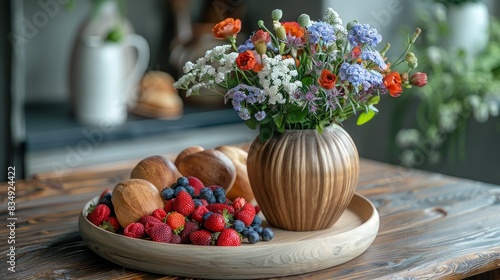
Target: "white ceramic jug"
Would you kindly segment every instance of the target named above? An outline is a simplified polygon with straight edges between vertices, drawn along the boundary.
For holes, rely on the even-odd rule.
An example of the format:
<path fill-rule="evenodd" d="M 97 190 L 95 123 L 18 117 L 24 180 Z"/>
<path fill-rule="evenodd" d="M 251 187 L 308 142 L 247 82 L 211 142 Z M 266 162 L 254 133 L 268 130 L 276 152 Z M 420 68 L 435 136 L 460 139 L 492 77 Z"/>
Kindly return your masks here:
<path fill-rule="evenodd" d="M 106 127 L 119 125 L 125 123 L 127 116 L 127 102 L 131 94 L 135 90 L 149 63 L 150 52 L 148 43 L 142 36 L 135 34 L 127 34 L 118 42 L 104 41 L 101 36 L 86 36 L 80 42 L 78 55 L 74 58 L 76 66 L 73 73 L 75 113 L 77 120 L 86 125 L 93 126 L 102 126 Z M 131 70 L 127 66 L 129 62 L 126 55 L 130 48 L 135 49 L 136 55 Z"/>

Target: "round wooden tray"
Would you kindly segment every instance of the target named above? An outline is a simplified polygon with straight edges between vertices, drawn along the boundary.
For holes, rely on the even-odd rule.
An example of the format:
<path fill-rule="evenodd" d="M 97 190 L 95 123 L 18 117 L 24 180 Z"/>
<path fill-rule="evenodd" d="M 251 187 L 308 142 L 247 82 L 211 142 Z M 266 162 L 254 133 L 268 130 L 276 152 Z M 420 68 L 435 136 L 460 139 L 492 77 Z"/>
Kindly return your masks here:
<path fill-rule="evenodd" d="M 361 254 L 371 245 L 377 234 L 379 226 L 379 216 L 377 210 L 369 200 L 359 194 L 355 194 L 348 208 L 331 228 L 323 230 L 310 232 L 295 232 L 272 228 L 275 234 L 274 240 L 254 244 L 244 243 L 238 247 L 198 246 L 192 245 L 159 243 L 148 240 L 135 239 L 106 231 L 90 223 L 85 217 L 90 203 L 97 203 L 97 198 L 87 203 L 79 218 L 79 228 L 81 236 L 91 250 L 107 260 L 126 267 L 152 273 L 198 278 L 240 279 L 276 277 L 305 273 L 332 267 L 346 262 L 353 259 Z"/>

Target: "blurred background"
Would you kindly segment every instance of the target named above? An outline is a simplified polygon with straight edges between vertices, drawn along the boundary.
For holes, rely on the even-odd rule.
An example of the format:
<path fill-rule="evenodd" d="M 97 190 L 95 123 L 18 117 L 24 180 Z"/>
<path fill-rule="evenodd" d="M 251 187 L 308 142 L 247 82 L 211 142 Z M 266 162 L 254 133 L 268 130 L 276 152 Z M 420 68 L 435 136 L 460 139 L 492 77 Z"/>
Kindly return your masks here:
<path fill-rule="evenodd" d="M 210 31 L 213 25 L 227 17 L 241 18 L 244 26 L 240 38 L 246 38 L 260 18 L 269 24 L 271 10 L 281 7 L 285 19 L 292 21 L 305 12 L 314 20 L 321 18 L 326 7 L 334 7 L 345 23 L 357 19 L 379 29 L 385 41 L 394 46 L 405 45 L 406 35 L 419 26 L 424 30 L 415 50 L 419 58 L 419 68 L 428 72 L 429 87 L 414 89 L 403 98 L 381 102 L 379 115 L 366 125 L 359 127 L 351 120 L 344 124 L 356 143 L 361 157 L 408 167 L 429 170 L 500 185 L 500 124 L 498 114 L 500 103 L 500 39 L 497 19 L 500 13 L 500 3 L 496 1 L 447 0 L 407 1 L 400 0 L 344 1 L 339 0 L 307 1 L 278 0 L 274 1 L 216 0 L 143 0 L 9 0 L 0 2 L 0 91 L 1 167 L 16 166 L 17 174 L 27 178 L 42 172 L 66 173 L 76 168 L 143 158 L 153 154 L 173 153 L 191 145 L 207 147 L 252 141 L 256 134 L 241 123 L 237 115 L 218 98 L 204 100 L 180 98 L 171 86 L 171 79 L 177 79 L 186 60 L 195 60 L 208 49 L 222 42 L 214 41 Z M 121 67 L 115 67 L 112 61 L 98 66 L 92 62 L 98 55 L 96 50 L 103 42 L 86 40 L 90 36 L 118 40 L 132 34 L 147 42 L 148 49 L 128 50 Z M 109 104 L 103 107 L 105 96 L 98 93 L 101 85 L 113 82 L 121 68 L 141 74 L 127 78 L 123 104 Z M 93 83 L 79 77 L 84 69 L 102 81 Z M 108 115 L 110 122 L 96 122 L 87 116 Z M 83 88 L 94 93 L 97 103 L 81 92 Z M 396 46 L 387 55 L 400 53 Z M 137 66 L 141 57 L 147 62 Z M 7 171 L 1 175 L 4 182 Z"/>

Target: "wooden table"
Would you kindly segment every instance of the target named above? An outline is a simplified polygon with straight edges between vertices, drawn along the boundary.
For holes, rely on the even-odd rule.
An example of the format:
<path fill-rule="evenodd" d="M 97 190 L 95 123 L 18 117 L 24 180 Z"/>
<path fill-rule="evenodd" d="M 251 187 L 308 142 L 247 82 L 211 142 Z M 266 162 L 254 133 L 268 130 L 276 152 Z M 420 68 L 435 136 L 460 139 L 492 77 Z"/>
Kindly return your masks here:
<path fill-rule="evenodd" d="M 289 279 L 462 279 L 476 275 L 473 279 L 500 279 L 500 187 L 431 173 L 405 169 L 367 160 L 361 160 L 361 170 L 358 192 L 367 197 L 375 204 L 380 216 L 380 230 L 373 244 L 360 256 L 340 266 L 303 275 L 290 276 Z M 129 176 L 131 168 L 138 162 L 105 165 L 97 168 L 78 170 L 58 176 L 54 174 L 40 174 L 29 180 L 15 181 L 15 216 L 9 216 L 8 183 L 1 183 L 0 230 L 2 263 L 0 279 L 173 279 L 177 278 L 150 274 L 125 268 L 106 261 L 95 254 L 84 244 L 79 234 L 77 224 L 79 214 L 86 202 L 98 195 L 106 188 L 113 188 L 116 183 Z M 7 262 L 12 254 L 8 246 L 15 246 L 15 274 L 7 270 L 12 265 Z M 15 222 L 15 228 L 7 226 Z M 14 239 L 16 244 L 8 245 Z"/>

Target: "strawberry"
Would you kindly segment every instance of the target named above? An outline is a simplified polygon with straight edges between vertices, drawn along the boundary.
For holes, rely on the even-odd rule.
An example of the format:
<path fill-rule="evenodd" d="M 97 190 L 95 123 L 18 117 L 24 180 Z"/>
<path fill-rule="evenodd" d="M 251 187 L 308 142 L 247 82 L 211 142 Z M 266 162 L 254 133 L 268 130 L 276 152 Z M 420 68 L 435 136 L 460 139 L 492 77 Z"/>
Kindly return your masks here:
<path fill-rule="evenodd" d="M 187 178 L 189 183 L 194 189 L 194 195 L 197 196 L 200 194 L 200 190 L 205 187 L 201 180 L 199 178 L 192 176 L 188 176 Z"/>
<path fill-rule="evenodd" d="M 238 197 L 234 199 L 232 203 L 233 208 L 237 211 L 241 210 L 246 203 L 246 199 L 242 197 Z"/>
<path fill-rule="evenodd" d="M 180 233 L 183 229 L 186 221 L 185 216 L 180 213 L 176 212 L 172 212 L 170 213 L 169 213 L 166 219 L 166 223 L 169 225 L 174 232 L 176 234 Z"/>
<path fill-rule="evenodd" d="M 260 213 L 260 207 L 257 205 L 254 206 L 255 210 L 255 213 L 256 215 Z"/>
<path fill-rule="evenodd" d="M 161 221 L 164 221 L 167 215 L 167 213 L 164 209 L 158 208 L 160 209 L 156 209 L 152 212 L 151 216 L 152 216 L 156 218 Z"/>
<path fill-rule="evenodd" d="M 157 224 L 161 224 L 162 222 L 157 218 L 153 216 L 149 215 L 145 215 L 139 219 L 139 222 L 145 226 L 145 229 L 149 229 L 148 228 Z"/>
<path fill-rule="evenodd" d="M 100 194 L 99 199 L 100 200 L 101 200 L 106 196 L 109 194 L 113 193 L 112 192 L 110 189 L 106 189 Z"/>
<path fill-rule="evenodd" d="M 235 209 L 231 205 L 220 203 L 215 203 L 213 204 L 207 205 L 206 209 L 207 208 L 210 212 L 211 211 L 215 213 L 223 214 L 224 210 L 226 210 L 228 214 L 233 215 L 234 215 L 235 211 Z"/>
<path fill-rule="evenodd" d="M 147 232 L 148 234 L 151 238 L 151 240 L 158 242 L 169 243 L 171 239 L 172 234 L 172 230 L 169 225 L 161 223 L 162 224 L 157 224 L 149 228 Z"/>
<path fill-rule="evenodd" d="M 177 234 L 172 234 L 171 237 L 170 243 L 175 244 L 181 244 L 182 242 L 182 241 L 181 237 Z"/>
<path fill-rule="evenodd" d="M 198 206 L 197 206 L 191 215 L 191 219 L 199 223 L 202 223 L 203 221 L 203 215 L 209 211 L 206 206 L 200 205 Z"/>
<path fill-rule="evenodd" d="M 172 199 L 165 201 L 165 204 L 164 209 L 166 213 L 172 212 L 173 210 L 173 204 L 175 200 L 175 198 L 172 198 Z"/>
<path fill-rule="evenodd" d="M 212 235 L 210 231 L 203 229 L 199 230 L 197 230 L 193 232 L 189 235 L 190 241 L 195 245 L 207 246 L 211 244 L 212 240 Z"/>
<path fill-rule="evenodd" d="M 184 226 L 184 228 L 180 234 L 181 239 L 184 244 L 190 243 L 190 240 L 189 235 L 193 232 L 199 229 L 199 227 L 197 223 L 192 221 L 187 221 Z"/>
<path fill-rule="evenodd" d="M 213 232 L 220 232 L 225 229 L 226 225 L 226 221 L 223 215 L 218 213 L 213 213 L 205 220 L 204 224 L 203 224 L 205 228 Z"/>
<path fill-rule="evenodd" d="M 191 196 L 188 192 L 184 191 L 180 191 L 175 200 L 173 203 L 173 210 L 187 217 L 189 217 L 194 210 L 195 208 L 194 202 Z"/>
<path fill-rule="evenodd" d="M 235 217 L 235 219 L 241 220 L 246 226 L 250 226 L 252 223 L 255 216 L 255 209 L 253 205 L 249 203 L 246 203 L 241 209 L 240 211 L 236 212 Z"/>
<path fill-rule="evenodd" d="M 124 235 L 129 237 L 136 238 L 143 238 L 146 236 L 145 232 L 145 228 L 143 224 L 137 222 L 135 223 L 131 223 L 125 227 L 124 231 Z"/>
<path fill-rule="evenodd" d="M 232 228 L 225 228 L 219 235 L 217 239 L 216 245 L 219 246 L 240 246 L 241 244 L 241 238 L 237 231 Z"/>
<path fill-rule="evenodd" d="M 108 220 L 101 223 L 100 227 L 101 227 L 106 230 L 113 232 L 117 232 L 120 228 L 121 226 L 118 220 L 115 216 L 110 216 Z"/>
<path fill-rule="evenodd" d="M 97 226 L 98 226 L 103 222 L 108 220 L 110 216 L 111 212 L 111 209 L 105 204 L 97 204 L 91 211 L 87 216 L 87 219 L 92 223 Z"/>

